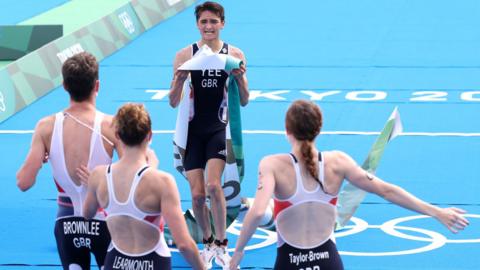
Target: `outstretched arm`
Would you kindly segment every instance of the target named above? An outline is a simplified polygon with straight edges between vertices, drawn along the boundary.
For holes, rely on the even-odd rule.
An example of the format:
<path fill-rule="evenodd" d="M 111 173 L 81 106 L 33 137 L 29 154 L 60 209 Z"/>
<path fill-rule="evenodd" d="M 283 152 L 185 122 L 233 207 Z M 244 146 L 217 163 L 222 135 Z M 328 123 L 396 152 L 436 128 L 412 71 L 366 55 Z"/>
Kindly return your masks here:
<path fill-rule="evenodd" d="M 271 198 L 274 192 L 275 186 L 275 181 L 273 168 L 269 157 L 265 157 L 260 163 L 259 168 L 259 177 L 256 195 L 253 205 L 248 211 L 244 220 L 240 235 L 237 241 L 235 252 L 230 263 L 230 269 L 237 269 L 238 266 L 243 256 L 245 246 L 259 225 L 269 204 Z"/>
<path fill-rule="evenodd" d="M 452 207 L 450 208 L 440 208 L 422 200 L 400 187 L 386 182 L 379 178 L 367 172 L 357 165 L 350 156 L 340 152 L 339 155 L 339 163 L 342 166 L 345 173 L 344 178 L 348 180 L 356 186 L 366 191 L 374 193 L 395 204 L 419 213 L 434 217 L 441 223 L 454 233 L 464 229 L 470 222 L 461 215 L 465 213 L 465 211 L 461 209 Z"/>
<path fill-rule="evenodd" d="M 37 175 L 42 166 L 42 164 L 46 162 L 48 158 L 47 148 L 43 139 L 43 135 L 45 132 L 47 127 L 46 126 L 45 120 L 41 120 L 37 125 L 33 134 L 32 139 L 30 150 L 26 157 L 25 161 L 18 171 L 16 176 L 17 180 L 17 184 L 18 188 L 22 191 L 26 191 L 33 186 L 36 180 Z"/>

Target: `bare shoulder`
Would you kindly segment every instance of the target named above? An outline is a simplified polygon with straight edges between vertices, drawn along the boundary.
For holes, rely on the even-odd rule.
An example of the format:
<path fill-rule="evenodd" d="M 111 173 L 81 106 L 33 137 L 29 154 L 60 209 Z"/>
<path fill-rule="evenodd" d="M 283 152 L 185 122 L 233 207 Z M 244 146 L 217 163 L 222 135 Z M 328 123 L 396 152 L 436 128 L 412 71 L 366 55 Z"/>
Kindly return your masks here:
<path fill-rule="evenodd" d="M 89 185 L 97 186 L 101 179 L 105 179 L 107 165 L 99 165 L 92 170 L 89 177 Z"/>
<path fill-rule="evenodd" d="M 102 122 L 103 120 L 103 123 L 108 123 L 108 124 L 112 123 L 114 116 L 109 114 L 104 114 L 103 118 Z"/>
<path fill-rule="evenodd" d="M 166 172 L 160 170 L 156 170 L 156 174 L 157 173 L 159 178 L 163 181 L 170 183 L 175 183 L 174 177 L 170 174 Z"/>
<path fill-rule="evenodd" d="M 324 158 L 333 161 L 339 161 L 348 160 L 352 158 L 346 153 L 342 151 L 338 150 L 334 150 L 330 151 L 326 151 L 322 152 Z"/>
<path fill-rule="evenodd" d="M 115 135 L 115 131 L 113 123 L 114 116 L 108 114 L 104 114 L 101 125 L 101 133 L 108 138 L 109 141 L 113 142 L 114 145 L 118 145 L 117 141 L 118 141 L 117 137 Z"/>
<path fill-rule="evenodd" d="M 234 46 L 229 44 L 229 54 L 233 56 L 243 60 L 244 61 L 246 60 L 243 51 L 237 47 Z"/>
<path fill-rule="evenodd" d="M 50 137 L 53 132 L 53 130 L 55 122 L 55 115 L 49 115 L 39 120 L 36 125 L 35 129 L 35 133 L 45 139 L 48 137 Z"/>
<path fill-rule="evenodd" d="M 174 178 L 172 175 L 166 172 L 156 169 L 152 168 L 146 172 L 144 176 L 145 177 L 155 186 L 159 185 L 162 189 L 175 187 L 176 186 Z"/>
<path fill-rule="evenodd" d="M 90 177 L 96 177 L 105 175 L 106 169 L 107 169 L 107 165 L 98 165 L 100 166 L 96 166 L 92 171 L 90 175 Z"/>
<path fill-rule="evenodd" d="M 268 155 L 263 157 L 261 161 L 263 163 L 271 163 L 276 162 L 282 158 L 283 154 L 271 154 L 273 155 Z"/>
<path fill-rule="evenodd" d="M 192 45 L 191 47 L 190 45 L 183 48 L 178 51 L 177 52 L 175 56 L 175 61 L 178 62 L 184 62 L 190 59 L 192 55 Z"/>
<path fill-rule="evenodd" d="M 39 120 L 36 125 L 36 128 L 44 130 L 44 129 L 53 128 L 55 121 L 55 115 L 49 115 Z"/>
<path fill-rule="evenodd" d="M 288 154 L 276 154 L 272 155 L 269 155 L 264 157 L 260 162 L 260 167 L 267 168 L 281 168 L 291 162 L 290 158 Z"/>
<path fill-rule="evenodd" d="M 102 129 L 105 130 L 113 130 L 113 116 L 108 114 L 104 114 L 104 116 L 102 120 Z"/>
<path fill-rule="evenodd" d="M 340 172 L 344 171 L 349 168 L 353 166 L 357 166 L 357 164 L 350 155 L 342 151 L 336 150 L 332 151 L 328 151 L 322 152 L 323 154 L 326 166 L 330 167 L 331 168 L 335 171 Z"/>

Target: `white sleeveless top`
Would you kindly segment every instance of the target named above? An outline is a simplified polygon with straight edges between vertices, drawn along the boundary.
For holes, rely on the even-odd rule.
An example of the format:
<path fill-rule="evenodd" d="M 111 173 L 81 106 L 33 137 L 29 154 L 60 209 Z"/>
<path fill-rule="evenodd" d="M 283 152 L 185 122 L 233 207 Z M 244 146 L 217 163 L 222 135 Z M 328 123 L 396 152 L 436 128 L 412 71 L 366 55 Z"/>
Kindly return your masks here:
<path fill-rule="evenodd" d="M 71 178 L 67 169 L 65 159 L 63 139 L 63 122 L 65 118 L 64 112 L 58 112 L 55 116 L 55 122 L 51 142 L 49 158 L 55 183 L 56 183 L 59 194 L 59 204 L 66 201 L 70 201 L 74 211 L 74 216 L 82 216 L 83 203 L 85 199 L 87 188 L 83 185 L 78 186 Z M 93 170 L 97 166 L 111 164 L 112 158 L 105 149 L 101 133 L 101 125 L 104 114 L 96 110 L 96 112 L 93 129 L 91 136 L 89 149 L 89 157 L 87 166 L 89 170 Z M 97 219 L 104 220 L 105 216 L 102 211 L 98 211 L 94 218 Z"/>
<path fill-rule="evenodd" d="M 336 214 L 336 209 L 337 195 L 330 195 L 323 191 L 324 181 L 324 165 L 321 152 L 319 152 L 319 180 L 320 182 L 314 190 L 310 191 L 306 190 L 303 184 L 299 165 L 294 155 L 290 153 L 295 171 L 296 190 L 293 195 L 286 199 L 280 199 L 274 196 L 274 212 L 278 238 L 277 246 L 281 246 L 285 243 L 297 248 L 303 249 L 314 248 L 324 243 L 333 236 Z"/>
<path fill-rule="evenodd" d="M 119 202 L 115 196 L 113 179 L 112 178 L 112 167 L 108 165 L 106 174 L 109 200 L 105 211 L 107 215 L 107 223 L 109 218 L 116 216 L 128 216 L 142 222 L 143 223 L 149 225 L 158 230 L 159 234 L 159 239 L 155 247 L 147 251 L 140 254 L 129 254 L 119 249 L 115 244 L 114 240 L 112 238 L 112 245 L 123 253 L 133 256 L 141 256 L 146 255 L 154 251 L 161 256 L 166 257 L 170 257 L 171 255 L 170 251 L 166 243 L 164 235 L 164 222 L 161 213 L 148 213 L 141 210 L 136 206 L 134 199 L 134 195 L 145 171 L 147 171 L 149 167 L 146 165 L 140 168 L 135 174 L 134 179 L 132 182 L 127 200 L 124 202 Z"/>

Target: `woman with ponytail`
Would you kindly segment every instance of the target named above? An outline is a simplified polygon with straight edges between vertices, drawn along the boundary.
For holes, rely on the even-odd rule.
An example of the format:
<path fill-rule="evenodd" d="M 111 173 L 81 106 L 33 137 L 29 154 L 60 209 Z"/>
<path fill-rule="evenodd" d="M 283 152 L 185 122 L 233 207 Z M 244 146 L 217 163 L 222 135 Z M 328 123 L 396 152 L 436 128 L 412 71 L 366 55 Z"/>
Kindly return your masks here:
<path fill-rule="evenodd" d="M 237 269 L 244 252 L 244 248 L 259 224 L 272 197 L 275 203 L 274 212 L 278 238 L 277 247 L 277 255 L 274 269 L 325 269 L 334 270 L 343 269 L 343 264 L 336 247 L 333 237 L 336 214 L 337 197 L 344 178 L 363 190 L 374 193 L 393 203 L 416 212 L 434 217 L 454 233 L 468 225 L 468 221 L 461 215 L 466 212 L 456 208 L 440 208 L 424 202 L 401 188 L 386 182 L 362 169 L 348 154 L 338 151 L 318 151 L 315 145 L 315 139 L 319 135 L 323 122 L 322 114 L 319 107 L 313 102 L 298 99 L 288 108 L 285 121 L 287 137 L 292 147 L 290 154 L 278 154 L 264 157 L 259 165 L 259 177 L 257 191 L 254 203 L 245 217 L 241 233 L 236 245 L 235 251 L 230 264 L 230 270 Z"/>

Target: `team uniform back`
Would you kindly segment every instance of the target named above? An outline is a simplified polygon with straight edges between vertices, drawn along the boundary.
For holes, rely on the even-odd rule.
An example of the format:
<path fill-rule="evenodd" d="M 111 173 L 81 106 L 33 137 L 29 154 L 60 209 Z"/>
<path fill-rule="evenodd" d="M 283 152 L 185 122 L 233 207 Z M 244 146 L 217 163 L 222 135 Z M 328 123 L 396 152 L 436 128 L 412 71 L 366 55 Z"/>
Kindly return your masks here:
<path fill-rule="evenodd" d="M 132 182 L 128 197 L 125 202 L 121 202 L 116 198 L 114 188 L 114 182 L 112 176 L 112 167 L 108 165 L 106 174 L 107 176 L 108 196 L 109 200 L 105 211 L 107 214 L 107 223 L 109 228 L 112 233 L 112 241 L 107 254 L 105 262 L 104 270 L 111 269 L 126 269 L 131 266 L 135 266 L 135 269 L 171 269 L 171 254 L 166 243 L 164 236 L 164 222 L 160 212 L 156 213 L 148 213 L 139 209 L 135 203 L 135 192 L 142 179 L 142 177 L 149 167 L 146 165 L 138 169 Z M 142 239 L 143 245 L 135 248 L 143 250 L 140 252 L 127 252 L 123 247 L 132 247 L 134 240 Z"/>
<path fill-rule="evenodd" d="M 92 220 L 86 220 L 82 217 L 83 203 L 85 199 L 87 188 L 83 185 L 78 185 L 71 179 L 66 166 L 63 138 L 63 130 L 65 113 L 60 112 L 55 115 L 55 122 L 51 142 L 49 157 L 54 179 L 58 192 L 58 206 L 57 219 L 55 225 L 55 236 L 59 253 L 62 263 L 63 269 L 80 269 L 90 269 L 90 251 L 94 254 L 98 265 L 102 267 L 105 257 L 107 248 L 110 242 L 110 235 L 107 229 L 104 212 L 100 209 Z M 91 135 L 89 149 L 89 158 L 87 166 L 90 170 L 99 165 L 111 164 L 112 159 L 105 149 L 101 133 L 101 125 L 104 114 L 97 111 L 95 117 L 93 129 Z"/>
<path fill-rule="evenodd" d="M 291 153 L 291 158 L 294 166 L 296 178 L 296 190 L 294 194 L 286 199 L 273 198 L 275 204 L 274 211 L 278 240 L 277 258 L 274 269 L 343 269 L 343 265 L 340 258 L 334 242 L 333 235 L 336 213 L 336 207 L 337 195 L 332 195 L 325 193 L 323 189 L 324 177 L 324 166 L 321 153 L 319 153 L 319 180 L 323 185 L 318 184 L 316 188 L 310 191 L 305 189 L 302 179 L 298 162 L 295 156 Z"/>

